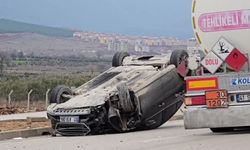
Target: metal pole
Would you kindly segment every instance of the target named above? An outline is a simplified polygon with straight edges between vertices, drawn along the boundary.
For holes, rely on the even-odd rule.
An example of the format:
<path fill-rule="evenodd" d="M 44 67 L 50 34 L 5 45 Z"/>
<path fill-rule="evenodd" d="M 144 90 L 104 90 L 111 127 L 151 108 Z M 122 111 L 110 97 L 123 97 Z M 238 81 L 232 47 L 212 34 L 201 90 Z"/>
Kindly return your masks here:
<path fill-rule="evenodd" d="M 33 91 L 34 90 L 30 90 L 28 94 L 27 105 L 27 111 L 31 110 L 30 109 L 30 96 Z"/>
<path fill-rule="evenodd" d="M 11 106 L 11 96 L 13 92 L 13 91 L 12 89 L 8 95 L 8 106 Z"/>
<path fill-rule="evenodd" d="M 50 90 L 49 88 L 46 92 L 46 96 L 45 105 L 46 110 L 47 108 L 49 103 L 49 99 L 48 95 L 50 91 Z"/>

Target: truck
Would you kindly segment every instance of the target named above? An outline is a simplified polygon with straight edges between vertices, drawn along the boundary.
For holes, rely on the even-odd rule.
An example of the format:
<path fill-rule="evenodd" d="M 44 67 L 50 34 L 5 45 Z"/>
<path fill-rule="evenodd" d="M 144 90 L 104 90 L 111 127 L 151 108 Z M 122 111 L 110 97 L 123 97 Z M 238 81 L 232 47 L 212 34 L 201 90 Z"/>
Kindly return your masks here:
<path fill-rule="evenodd" d="M 192 24 L 195 37 L 205 55 L 201 60 L 197 62 L 199 64 L 195 71 L 194 75 L 185 78 L 186 88 L 184 99 L 184 125 L 185 129 L 189 129 L 210 128 L 212 132 L 224 132 L 233 131 L 236 129 L 250 126 L 250 68 L 249 64 L 250 44 L 250 1 L 248 0 L 197 0 L 193 0 L 192 5 Z"/>

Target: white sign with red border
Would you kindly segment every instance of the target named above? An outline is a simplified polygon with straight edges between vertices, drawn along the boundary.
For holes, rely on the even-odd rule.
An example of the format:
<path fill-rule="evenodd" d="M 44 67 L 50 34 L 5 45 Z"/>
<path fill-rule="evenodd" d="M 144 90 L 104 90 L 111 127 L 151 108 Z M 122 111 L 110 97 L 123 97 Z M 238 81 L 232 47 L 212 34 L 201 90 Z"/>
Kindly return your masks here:
<path fill-rule="evenodd" d="M 213 47 L 212 49 L 214 53 L 220 57 L 224 62 L 226 58 L 227 58 L 234 48 L 234 46 L 224 38 L 222 36 L 217 43 L 216 41 L 216 43 Z"/>
<path fill-rule="evenodd" d="M 201 62 L 201 63 L 210 73 L 214 74 L 222 64 L 223 62 L 218 56 L 211 51 L 206 55 L 206 56 Z"/>

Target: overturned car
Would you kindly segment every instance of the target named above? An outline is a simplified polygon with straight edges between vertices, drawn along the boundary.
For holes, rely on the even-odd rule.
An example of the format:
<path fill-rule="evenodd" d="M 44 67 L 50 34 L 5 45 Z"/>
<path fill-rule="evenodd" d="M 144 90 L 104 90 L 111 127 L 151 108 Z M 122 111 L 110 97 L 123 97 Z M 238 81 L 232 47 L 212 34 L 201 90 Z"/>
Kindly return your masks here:
<path fill-rule="evenodd" d="M 178 50 L 180 51 L 173 51 L 172 54 L 161 56 L 145 56 L 141 57 L 135 56 L 131 56 L 125 52 L 117 52 L 113 57 L 111 68 L 79 87 L 73 90 L 65 86 L 57 86 L 51 91 L 50 105 L 47 109 L 47 113 L 48 117 L 51 121 L 52 127 L 54 130 L 54 134 L 69 135 L 83 135 L 104 133 L 111 132 L 123 132 L 135 130 L 153 129 L 159 127 L 173 116 L 182 104 L 182 95 L 184 87 L 183 77 L 188 73 L 187 64 L 188 55 L 186 51 Z"/>

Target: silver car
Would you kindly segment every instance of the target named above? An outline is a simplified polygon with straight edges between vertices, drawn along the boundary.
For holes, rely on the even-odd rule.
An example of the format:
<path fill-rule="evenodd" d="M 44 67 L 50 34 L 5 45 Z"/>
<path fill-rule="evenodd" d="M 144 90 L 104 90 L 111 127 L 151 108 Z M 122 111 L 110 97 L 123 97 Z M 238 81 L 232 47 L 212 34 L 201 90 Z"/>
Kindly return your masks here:
<path fill-rule="evenodd" d="M 187 64 L 188 55 L 186 51 L 179 50 L 167 55 L 153 56 L 131 56 L 126 52 L 117 52 L 113 57 L 111 68 L 76 89 L 72 90 L 66 86 L 61 85 L 54 88 L 52 91 L 50 100 L 51 104 L 47 109 L 47 115 L 51 121 L 54 134 L 69 135 L 81 135 L 96 134 L 114 132 L 123 132 L 136 130 L 153 129 L 160 126 L 172 117 L 183 103 L 183 97 L 182 95 L 184 88 L 183 74 L 184 76 L 188 73 Z"/>

